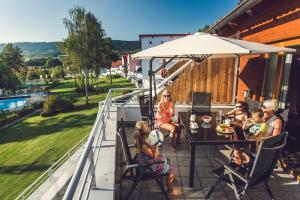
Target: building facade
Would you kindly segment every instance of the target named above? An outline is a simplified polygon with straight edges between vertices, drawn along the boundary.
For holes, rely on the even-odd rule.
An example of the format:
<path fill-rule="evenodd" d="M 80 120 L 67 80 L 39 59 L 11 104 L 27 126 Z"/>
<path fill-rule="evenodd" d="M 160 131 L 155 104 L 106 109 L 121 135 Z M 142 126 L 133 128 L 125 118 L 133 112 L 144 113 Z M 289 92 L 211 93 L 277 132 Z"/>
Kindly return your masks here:
<path fill-rule="evenodd" d="M 139 35 L 141 50 L 143 50 L 156 46 L 175 39 L 178 39 L 185 36 L 190 35 L 188 34 L 143 34 Z M 142 70 L 142 75 L 143 77 L 148 76 L 149 64 L 149 60 L 142 60 L 141 64 Z M 153 63 L 153 69 L 155 69 L 161 65 L 160 61 L 157 59 L 155 59 Z"/>

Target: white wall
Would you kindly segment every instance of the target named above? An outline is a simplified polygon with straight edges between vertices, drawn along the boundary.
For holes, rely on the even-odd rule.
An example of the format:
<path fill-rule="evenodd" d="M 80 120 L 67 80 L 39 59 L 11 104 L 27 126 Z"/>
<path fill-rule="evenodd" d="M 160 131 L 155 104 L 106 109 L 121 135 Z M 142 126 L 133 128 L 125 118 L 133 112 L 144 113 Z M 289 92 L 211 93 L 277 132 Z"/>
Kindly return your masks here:
<path fill-rule="evenodd" d="M 159 45 L 162 43 L 164 43 L 176 39 L 184 37 L 185 36 L 142 36 L 141 41 L 141 50 L 142 50 Z M 142 75 L 144 76 L 148 76 L 149 64 L 150 60 L 142 60 L 141 64 L 142 68 Z M 161 64 L 159 59 L 155 59 L 153 63 L 153 69 L 155 69 L 162 65 Z"/>

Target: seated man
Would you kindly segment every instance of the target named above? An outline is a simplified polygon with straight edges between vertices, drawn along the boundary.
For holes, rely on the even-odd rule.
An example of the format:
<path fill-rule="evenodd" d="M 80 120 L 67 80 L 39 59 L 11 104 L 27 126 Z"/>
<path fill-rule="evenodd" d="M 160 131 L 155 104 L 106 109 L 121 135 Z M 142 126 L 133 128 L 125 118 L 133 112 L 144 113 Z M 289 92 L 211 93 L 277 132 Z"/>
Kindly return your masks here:
<path fill-rule="evenodd" d="M 173 122 L 171 118 L 175 116 L 175 108 L 174 104 L 171 100 L 171 98 L 170 91 L 169 93 L 166 89 L 163 93 L 161 100 L 158 105 L 156 117 L 156 120 L 158 128 L 164 129 L 170 132 L 169 139 L 169 144 L 171 151 L 175 151 L 175 150 L 180 144 L 180 127 L 177 123 Z"/>

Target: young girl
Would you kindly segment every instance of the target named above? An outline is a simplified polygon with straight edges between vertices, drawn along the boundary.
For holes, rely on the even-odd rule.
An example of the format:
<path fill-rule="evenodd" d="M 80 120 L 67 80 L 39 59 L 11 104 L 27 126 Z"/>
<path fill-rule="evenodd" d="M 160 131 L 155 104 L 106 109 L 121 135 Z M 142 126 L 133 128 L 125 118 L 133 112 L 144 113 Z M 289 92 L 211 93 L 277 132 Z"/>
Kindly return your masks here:
<path fill-rule="evenodd" d="M 162 160 L 166 161 L 164 163 L 156 164 L 152 166 L 152 170 L 158 175 L 165 174 L 169 174 L 167 180 L 167 190 L 169 195 L 174 196 L 180 195 L 180 191 L 178 188 L 174 188 L 173 186 L 174 176 L 174 170 L 172 165 L 169 160 L 170 159 L 163 159 L 163 158 L 159 156 L 158 150 L 158 146 L 151 146 L 147 143 L 147 139 L 149 135 L 150 131 L 147 122 L 143 121 L 138 121 L 135 126 L 136 130 L 134 136 L 134 143 L 136 148 L 137 154 L 137 159 L 139 162 L 146 163 L 152 161 L 158 160 Z"/>
<path fill-rule="evenodd" d="M 230 111 L 223 116 L 227 117 L 230 116 L 234 116 L 234 120 L 231 123 L 235 126 L 241 127 L 244 121 L 246 121 L 249 116 L 249 107 L 247 103 L 242 101 L 238 101 L 236 105 L 236 108 L 231 111 Z"/>

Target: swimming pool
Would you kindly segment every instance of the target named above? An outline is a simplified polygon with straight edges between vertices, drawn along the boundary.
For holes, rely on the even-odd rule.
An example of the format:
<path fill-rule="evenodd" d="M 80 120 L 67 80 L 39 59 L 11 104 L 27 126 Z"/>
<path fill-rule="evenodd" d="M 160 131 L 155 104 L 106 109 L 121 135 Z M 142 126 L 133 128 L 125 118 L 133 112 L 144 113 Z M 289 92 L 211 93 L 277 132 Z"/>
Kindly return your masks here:
<path fill-rule="evenodd" d="M 22 97 L 20 98 L 16 98 L 4 99 L 0 100 L 0 111 L 3 110 L 9 110 L 19 108 L 24 106 L 28 100 L 28 97 Z"/>

